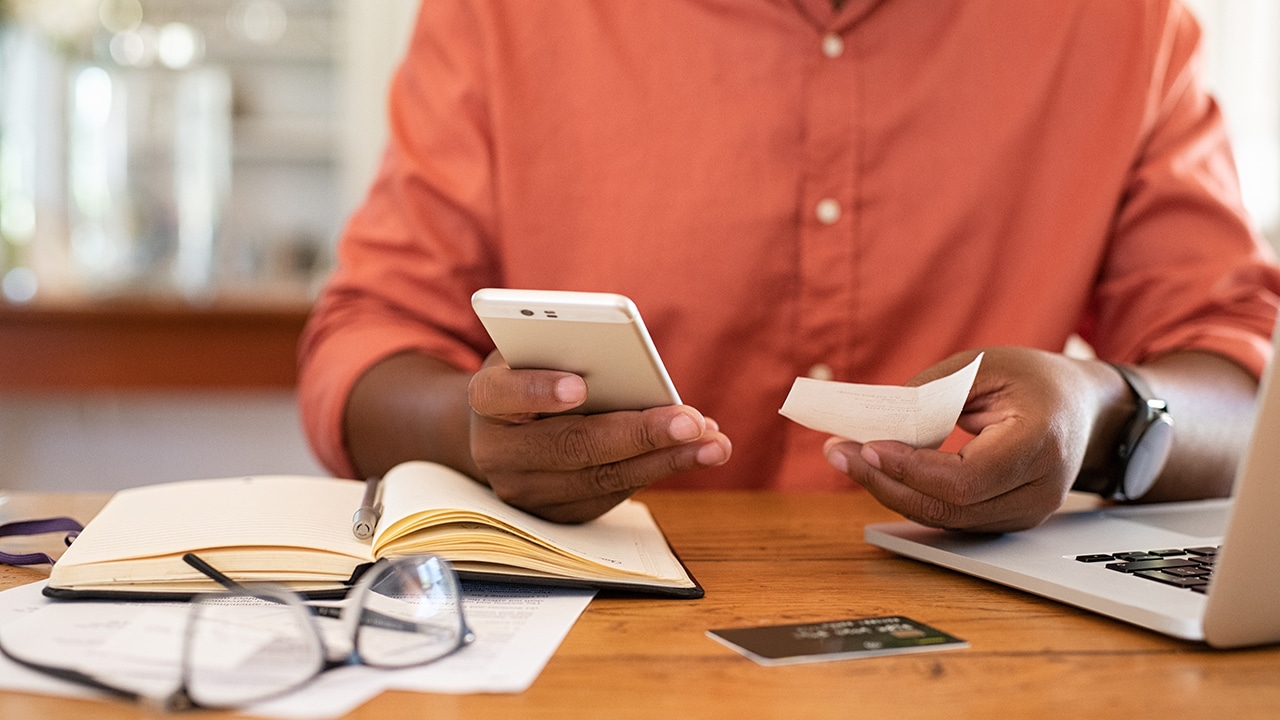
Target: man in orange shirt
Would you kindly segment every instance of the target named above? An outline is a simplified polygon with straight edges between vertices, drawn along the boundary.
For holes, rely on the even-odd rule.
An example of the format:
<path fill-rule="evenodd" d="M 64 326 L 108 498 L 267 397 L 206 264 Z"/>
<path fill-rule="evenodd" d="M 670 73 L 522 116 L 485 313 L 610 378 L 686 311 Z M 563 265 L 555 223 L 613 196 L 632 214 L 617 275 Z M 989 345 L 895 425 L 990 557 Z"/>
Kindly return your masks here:
<path fill-rule="evenodd" d="M 338 266 L 316 307 L 301 348 L 300 402 L 309 437 L 323 463 L 340 476 L 376 475 L 407 459 L 433 459 L 466 471 L 513 504 L 564 522 L 594 517 L 642 487 L 828 489 L 861 485 L 888 506 L 929 525 L 990 530 L 1029 528 L 1058 507 L 1074 482 L 1116 498 L 1159 500 L 1225 495 L 1245 441 L 1280 294 L 1280 273 L 1244 215 L 1220 115 L 1197 75 L 1199 30 L 1185 9 L 1170 0 L 1028 2 L 944 0 L 647 0 L 643 2 L 553 3 L 437 0 L 423 4 L 409 53 L 391 88 L 391 138 L 380 174 L 341 241 Z M 635 299 L 687 405 L 605 415 L 538 417 L 580 403 L 586 386 L 569 373 L 506 369 L 468 305 L 472 291 L 487 286 L 619 292 Z M 961 366 L 981 347 L 987 352 L 955 439 L 939 450 L 825 438 L 776 414 L 796 375 L 869 383 L 921 382 Z M 1151 489 L 1129 477 L 1117 449 L 1135 428 L 1159 440 L 1169 414 L 1177 420 L 1169 461 Z M 1060 352 L 1074 334 L 1086 339 L 1101 360 L 1078 360 Z M 1104 360 L 1128 364 L 1135 386 Z"/>

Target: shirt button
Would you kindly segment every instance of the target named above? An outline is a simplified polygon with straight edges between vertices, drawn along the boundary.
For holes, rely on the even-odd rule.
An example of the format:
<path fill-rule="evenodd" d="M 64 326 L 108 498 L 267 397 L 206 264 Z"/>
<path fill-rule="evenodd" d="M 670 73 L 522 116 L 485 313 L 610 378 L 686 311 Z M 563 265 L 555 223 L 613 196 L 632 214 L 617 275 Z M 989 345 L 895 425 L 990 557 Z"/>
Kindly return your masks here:
<path fill-rule="evenodd" d="M 842 55 L 844 50 L 844 43 L 841 37 L 834 33 L 829 33 L 822 38 L 821 46 L 823 54 L 829 58 L 836 58 Z"/>
<path fill-rule="evenodd" d="M 820 222 L 827 225 L 831 225 L 835 223 L 840 219 L 841 213 L 841 209 L 838 201 L 831 198 L 826 198 L 817 203 L 815 210 L 815 215 Z"/>
<path fill-rule="evenodd" d="M 808 377 L 816 380 L 829 381 L 834 378 L 834 371 L 830 366 L 824 363 L 816 363 L 808 370 Z"/>

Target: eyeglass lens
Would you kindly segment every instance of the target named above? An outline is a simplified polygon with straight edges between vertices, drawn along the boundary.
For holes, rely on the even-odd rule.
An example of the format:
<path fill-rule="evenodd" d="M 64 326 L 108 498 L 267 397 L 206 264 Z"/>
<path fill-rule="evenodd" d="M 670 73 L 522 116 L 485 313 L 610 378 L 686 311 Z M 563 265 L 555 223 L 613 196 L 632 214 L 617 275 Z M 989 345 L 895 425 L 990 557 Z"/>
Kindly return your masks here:
<path fill-rule="evenodd" d="M 436 557 L 421 562 L 395 561 L 382 568 L 362 589 L 362 597 L 356 598 L 362 608 L 354 635 L 356 652 L 363 663 L 384 668 L 407 667 L 430 662 L 452 652 L 464 642 L 465 629 L 459 604 L 461 595 L 455 576 L 445 570 Z"/>
<path fill-rule="evenodd" d="M 471 639 L 460 612 L 460 589 L 452 572 L 435 557 L 402 558 L 373 567 L 352 592 L 342 618 L 352 650 L 345 659 L 328 658 L 312 613 L 290 593 L 263 592 L 248 596 L 200 600 L 193 608 L 184 658 L 184 676 L 187 695 L 197 705 L 208 707 L 236 707 L 297 688 L 327 668 L 353 661 L 384 668 L 401 668 L 427 663 L 449 654 Z"/>
<path fill-rule="evenodd" d="M 325 660 L 323 648 L 308 611 L 295 598 L 283 593 L 262 592 L 258 595 L 199 600 L 193 608 L 184 655 L 184 674 L 187 695 L 197 704 L 203 706 L 237 706 L 286 691 L 305 683 L 320 671 Z"/>

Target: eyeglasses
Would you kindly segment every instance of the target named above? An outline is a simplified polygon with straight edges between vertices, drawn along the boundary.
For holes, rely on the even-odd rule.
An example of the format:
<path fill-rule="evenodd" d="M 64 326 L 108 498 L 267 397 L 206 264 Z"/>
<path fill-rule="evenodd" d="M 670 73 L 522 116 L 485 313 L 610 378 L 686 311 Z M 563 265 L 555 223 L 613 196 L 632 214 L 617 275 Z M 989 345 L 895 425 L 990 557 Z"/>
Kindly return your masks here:
<path fill-rule="evenodd" d="M 98 688 L 126 698 L 154 700 L 167 709 L 208 708 L 234 708 L 275 697 L 304 686 L 325 671 L 355 663 L 388 670 L 428 664 L 451 654 L 476 639 L 464 620 L 459 579 L 445 560 L 428 554 L 380 561 L 367 570 L 340 606 L 307 604 L 294 592 L 279 587 L 239 585 L 191 554 L 183 559 L 228 588 L 229 593 L 199 597 L 191 603 L 182 628 L 180 676 L 167 684 L 171 689 L 156 697 L 94 671 L 54 665 L 38 657 L 38 650 L 26 656 L 0 639 L 0 652 L 21 665 L 54 676 Z M 335 653 L 324 641 L 325 635 L 341 638 L 349 647 Z M 328 618 L 339 624 L 323 635 L 319 618 Z"/>

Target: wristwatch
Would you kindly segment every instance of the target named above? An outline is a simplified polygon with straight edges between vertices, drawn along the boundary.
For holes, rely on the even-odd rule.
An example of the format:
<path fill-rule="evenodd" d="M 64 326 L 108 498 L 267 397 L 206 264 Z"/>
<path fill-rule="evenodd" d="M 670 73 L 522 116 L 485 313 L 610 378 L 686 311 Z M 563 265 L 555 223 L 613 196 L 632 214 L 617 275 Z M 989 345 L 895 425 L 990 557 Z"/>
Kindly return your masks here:
<path fill-rule="evenodd" d="M 1120 441 L 1106 467 L 1102 471 L 1082 472 L 1072 489 L 1095 493 L 1112 500 L 1137 500 L 1147 493 L 1158 478 L 1168 458 L 1172 445 L 1174 423 L 1166 401 L 1155 397 L 1148 386 L 1134 370 L 1125 366 L 1108 363 L 1119 372 L 1135 398 L 1135 409 L 1122 432 Z"/>

